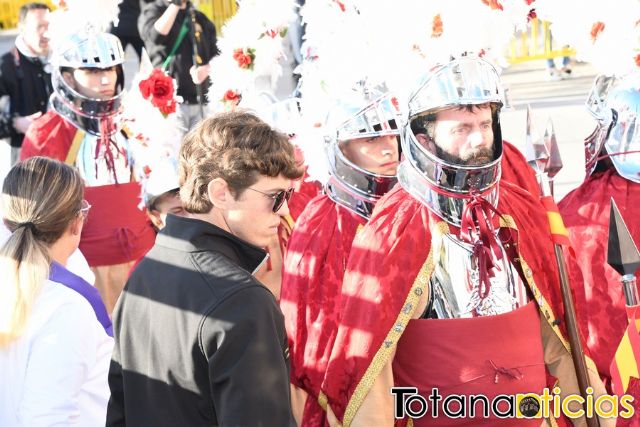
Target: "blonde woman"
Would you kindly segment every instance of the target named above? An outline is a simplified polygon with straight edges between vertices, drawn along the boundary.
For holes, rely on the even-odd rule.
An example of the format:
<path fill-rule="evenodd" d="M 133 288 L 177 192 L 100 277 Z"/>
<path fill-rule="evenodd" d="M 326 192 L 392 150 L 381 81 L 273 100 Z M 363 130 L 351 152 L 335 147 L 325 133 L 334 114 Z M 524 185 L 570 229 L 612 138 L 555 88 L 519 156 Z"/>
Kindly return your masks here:
<path fill-rule="evenodd" d="M 5 178 L 2 190 L 4 223 L 12 233 L 0 250 L 0 426 L 41 426 L 64 425 L 93 426 L 104 425 L 108 396 L 107 374 L 113 342 L 110 319 L 96 289 L 65 268 L 69 256 L 77 249 L 83 225 L 90 207 L 83 199 L 84 181 L 74 169 L 60 162 L 42 157 L 34 157 L 13 167 Z"/>

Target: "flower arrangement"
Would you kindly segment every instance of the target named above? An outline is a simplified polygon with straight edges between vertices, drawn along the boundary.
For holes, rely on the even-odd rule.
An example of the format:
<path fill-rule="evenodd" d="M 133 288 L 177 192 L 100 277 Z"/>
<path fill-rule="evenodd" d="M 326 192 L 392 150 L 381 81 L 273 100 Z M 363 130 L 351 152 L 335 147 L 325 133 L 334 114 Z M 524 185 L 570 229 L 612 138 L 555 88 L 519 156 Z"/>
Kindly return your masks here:
<path fill-rule="evenodd" d="M 241 69 L 246 69 L 253 70 L 256 55 L 255 54 L 255 49 L 251 48 L 238 48 L 233 51 L 233 58 Z"/>
<path fill-rule="evenodd" d="M 241 95 L 237 92 L 231 89 L 230 89 L 225 92 L 225 93 L 222 99 L 222 102 L 228 107 L 226 108 L 232 109 L 238 105 L 241 99 Z"/>
<path fill-rule="evenodd" d="M 162 114 L 166 117 L 176 111 L 177 103 L 175 96 L 175 87 L 173 79 L 162 71 L 158 69 L 153 69 L 149 77 L 139 82 L 139 89 L 144 99 L 150 100 L 152 104 L 159 109 Z"/>

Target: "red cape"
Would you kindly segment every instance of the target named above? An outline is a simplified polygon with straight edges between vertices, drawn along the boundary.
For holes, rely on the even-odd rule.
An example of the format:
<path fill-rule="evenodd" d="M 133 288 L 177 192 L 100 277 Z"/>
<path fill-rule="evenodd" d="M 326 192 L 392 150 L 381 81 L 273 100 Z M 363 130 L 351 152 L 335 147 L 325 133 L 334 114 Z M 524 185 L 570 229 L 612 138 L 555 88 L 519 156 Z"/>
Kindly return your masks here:
<path fill-rule="evenodd" d="M 579 187 L 567 195 L 558 205 L 575 251 L 575 258 L 569 257 L 569 271 L 582 333 L 587 338 L 587 346 L 602 377 L 606 380 L 610 380 L 609 367 L 621 338 L 628 324 L 625 308 L 625 301 L 619 274 L 606 263 L 610 209 L 610 199 L 613 197 L 636 243 L 640 243 L 640 185 L 623 178 L 612 169 L 591 176 Z"/>
<path fill-rule="evenodd" d="M 430 255 L 432 226 L 448 233 L 449 228 L 446 223 L 433 217 L 428 208 L 397 186 L 378 203 L 373 216 L 354 241 L 343 284 L 342 316 L 322 389 L 321 402 L 329 404 L 337 417 L 348 426 L 383 366 L 389 361 L 392 351 L 409 321 L 433 271 L 433 261 Z M 542 314 L 568 348 L 563 322 L 558 322 L 564 315 L 557 270 L 546 213 L 537 199 L 528 192 L 507 182 L 501 181 L 498 211 L 508 216 L 502 226 L 518 227 L 520 257 L 525 277 Z"/>
<path fill-rule="evenodd" d="M 21 150 L 20 159 L 23 160 L 36 156 L 42 156 L 56 159 L 60 161 L 64 162 L 72 143 L 74 137 L 78 129 L 52 109 L 32 123 L 24 137 L 23 144 Z"/>
<path fill-rule="evenodd" d="M 354 237 L 359 226 L 367 222 L 362 218 L 338 205 L 325 195 L 320 195 L 310 202 L 298 220 L 289 241 L 284 266 L 280 304 L 285 317 L 285 324 L 288 335 L 291 363 L 291 383 L 309 393 L 304 412 L 303 425 L 321 426 L 325 424 L 326 415 L 317 402 L 321 386 L 337 330 L 342 281 L 345 267 Z"/>

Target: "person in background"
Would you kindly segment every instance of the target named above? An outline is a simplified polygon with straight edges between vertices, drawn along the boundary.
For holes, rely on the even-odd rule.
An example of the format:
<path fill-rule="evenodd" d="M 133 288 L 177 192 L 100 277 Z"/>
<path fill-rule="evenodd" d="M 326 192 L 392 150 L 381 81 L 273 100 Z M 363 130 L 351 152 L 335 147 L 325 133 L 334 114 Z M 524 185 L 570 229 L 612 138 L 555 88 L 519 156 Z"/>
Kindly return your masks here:
<path fill-rule="evenodd" d="M 33 123 L 25 136 L 21 157 L 47 156 L 77 167 L 86 185 L 85 190 L 86 198 L 94 207 L 94 212 L 84 228 L 80 247 L 96 277 L 96 284 L 110 314 L 123 288 L 132 265 L 152 247 L 155 234 L 145 212 L 139 207 L 141 188 L 135 172 L 136 160 L 131 147 L 136 136 L 128 134 L 121 120 L 124 76 L 123 67 L 124 56 L 119 39 L 115 35 L 89 28 L 81 32 L 70 35 L 61 40 L 51 58 L 54 91 L 51 98 L 52 109 Z"/>
<path fill-rule="evenodd" d="M 123 46 L 123 50 L 126 50 L 127 46 L 131 45 L 135 51 L 140 61 L 144 44 L 141 38 L 138 30 L 137 23 L 140 13 L 140 0 L 123 0 L 118 4 L 119 10 L 117 25 L 113 25 L 110 32 L 119 38 Z"/>
<path fill-rule="evenodd" d="M 139 31 L 154 67 L 166 69 L 177 82 L 178 86 L 177 95 L 182 97 L 184 101 L 179 107 L 183 126 L 186 132 L 202 119 L 200 102 L 206 103 L 204 96 L 199 100 L 197 85 L 202 89 L 200 93 L 206 94 L 210 85 L 209 74 L 210 69 L 209 61 L 219 53 L 216 43 L 216 27 L 203 13 L 195 10 L 195 26 L 191 19 L 190 11 L 194 6 L 188 0 L 156 0 L 143 3 L 138 23 Z M 194 65 L 194 49 L 197 49 L 199 63 Z M 195 48 L 192 40 L 196 40 Z"/>
<path fill-rule="evenodd" d="M 612 199 L 618 208 L 636 245 L 640 241 L 640 134 L 635 124 L 640 116 L 640 73 L 635 72 L 618 79 L 601 76 L 594 83 L 587 105 L 597 121 L 596 129 L 585 139 L 585 164 L 586 176 L 584 182 L 565 196 L 558 205 L 574 247 L 580 249 L 568 254 L 568 270 L 571 280 L 581 332 L 588 338 L 586 344 L 604 381 L 609 385 L 613 382 L 610 366 L 616 355 L 616 350 L 629 323 L 629 319 L 620 274 L 608 262 L 610 208 Z M 640 396 L 640 380 L 631 377 L 627 393 L 636 397 Z M 635 423 L 640 418 L 640 412 L 636 411 Z"/>
<path fill-rule="evenodd" d="M 47 34 L 49 22 L 49 8 L 46 4 L 34 2 L 25 4 L 20 8 L 18 25 L 19 33 L 12 48 L 0 58 L 0 99 L 5 98 L 3 111 L 0 111 L 0 137 L 9 139 L 11 147 L 11 166 L 18 161 L 21 147 L 24 136 L 32 122 L 48 110 L 50 96 L 52 89 L 50 72 L 47 67 L 49 50 L 49 40 Z"/>
<path fill-rule="evenodd" d="M 331 176 L 325 187 L 325 194 L 318 195 L 307 204 L 289 238 L 282 277 L 281 304 L 288 335 L 292 365 L 291 383 L 295 387 L 294 414 L 302 419 L 302 425 L 323 426 L 326 422 L 326 413 L 318 403 L 321 386 L 337 329 L 343 274 L 355 235 L 369 219 L 376 202 L 396 184 L 396 169 L 400 159 L 399 148 L 399 126 L 401 113 L 394 103 L 395 98 L 383 84 L 376 86 L 357 84 L 350 96 L 346 94 L 329 112 L 325 151 L 327 158 L 316 161 L 328 161 Z"/>
<path fill-rule="evenodd" d="M 5 178 L 2 190 L 4 210 L 3 221 L 12 234 L 0 249 L 0 272 L 3 278 L 0 288 L 0 413 L 0 426 L 41 426 L 64 425 L 96 426 L 104 425 L 109 391 L 107 381 L 108 366 L 113 345 L 111 321 L 96 289 L 66 268 L 69 258 L 78 248 L 81 232 L 90 207 L 83 198 L 84 182 L 76 170 L 58 161 L 41 157 L 34 157 L 13 167 Z"/>

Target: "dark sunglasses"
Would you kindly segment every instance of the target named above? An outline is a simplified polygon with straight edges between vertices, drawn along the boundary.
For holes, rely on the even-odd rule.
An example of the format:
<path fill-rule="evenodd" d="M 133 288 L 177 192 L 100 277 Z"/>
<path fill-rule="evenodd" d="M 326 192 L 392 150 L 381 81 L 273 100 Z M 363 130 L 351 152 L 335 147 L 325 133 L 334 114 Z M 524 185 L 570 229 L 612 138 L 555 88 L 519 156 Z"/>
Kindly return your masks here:
<path fill-rule="evenodd" d="M 247 188 L 251 190 L 257 192 L 266 196 L 274 200 L 274 204 L 272 210 L 275 213 L 277 213 L 284 203 L 289 201 L 294 191 L 294 188 L 288 188 L 290 189 L 280 191 L 274 194 L 270 194 L 250 187 Z"/>

